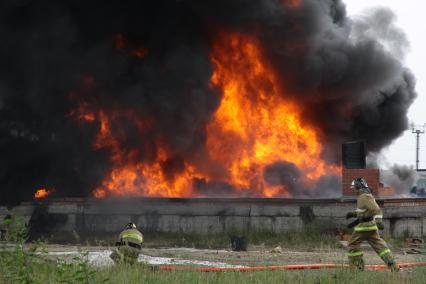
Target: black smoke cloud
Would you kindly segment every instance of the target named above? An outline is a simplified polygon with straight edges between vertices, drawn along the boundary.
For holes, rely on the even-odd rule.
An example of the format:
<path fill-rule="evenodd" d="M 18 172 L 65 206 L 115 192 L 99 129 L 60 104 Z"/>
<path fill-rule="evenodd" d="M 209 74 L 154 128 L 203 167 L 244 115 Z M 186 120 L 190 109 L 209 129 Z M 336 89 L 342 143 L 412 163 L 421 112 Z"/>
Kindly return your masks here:
<path fill-rule="evenodd" d="M 44 186 L 56 189 L 57 196 L 87 196 L 92 188 L 96 187 L 110 168 L 108 149 L 94 150 L 92 146 L 100 123 L 81 126 L 68 115 L 82 100 L 101 109 L 131 109 L 136 113 L 155 119 L 155 126 L 141 134 L 125 119 L 115 121 L 112 129 L 120 132 L 120 142 L 124 148 L 141 147 L 137 157 L 140 161 L 152 159 L 147 149 L 154 150 L 156 141 L 161 141 L 172 154 L 169 169 L 175 172 L 185 160 L 202 164 L 204 155 L 205 125 L 220 103 L 220 92 L 211 88 L 208 83 L 213 70 L 209 57 L 211 45 L 222 31 L 252 34 L 258 39 L 267 58 L 285 84 L 286 96 L 291 96 L 303 105 L 303 116 L 307 123 L 313 123 L 323 132 L 324 158 L 334 161 L 341 142 L 356 139 L 365 140 L 370 150 L 377 151 L 387 145 L 407 127 L 406 112 L 415 97 L 413 76 L 384 44 L 386 37 L 364 36 L 356 31 L 369 26 L 369 22 L 363 19 L 361 26 L 347 17 L 342 1 L 322 0 L 302 0 L 299 6 L 286 5 L 286 1 L 265 0 L 253 1 L 232 0 L 220 1 L 48 1 L 17 0 L 1 2 L 0 7 L 0 129 L 0 204 L 11 203 L 31 198 L 35 188 Z M 113 38 L 121 33 L 132 46 L 142 45 L 149 51 L 145 58 L 132 57 L 124 50 L 117 50 Z M 83 89 L 82 83 L 88 75 L 94 79 L 95 87 L 76 99 L 70 99 L 70 92 Z M 374 24 L 375 30 L 394 29 L 391 16 L 389 20 Z"/>
<path fill-rule="evenodd" d="M 287 191 L 293 195 L 298 193 L 297 188 L 298 180 L 301 174 L 296 165 L 292 163 L 281 161 L 283 162 L 277 162 L 272 164 L 265 167 L 263 174 L 264 179 L 268 185 L 275 186 L 284 186 L 283 190 L 286 192 Z"/>
<path fill-rule="evenodd" d="M 403 195 L 407 196 L 412 188 L 415 184 L 418 178 L 417 173 L 413 167 L 402 165 L 398 165 L 394 164 L 387 170 L 381 172 L 381 181 L 386 185 L 388 185 L 395 189 L 397 195 Z"/>

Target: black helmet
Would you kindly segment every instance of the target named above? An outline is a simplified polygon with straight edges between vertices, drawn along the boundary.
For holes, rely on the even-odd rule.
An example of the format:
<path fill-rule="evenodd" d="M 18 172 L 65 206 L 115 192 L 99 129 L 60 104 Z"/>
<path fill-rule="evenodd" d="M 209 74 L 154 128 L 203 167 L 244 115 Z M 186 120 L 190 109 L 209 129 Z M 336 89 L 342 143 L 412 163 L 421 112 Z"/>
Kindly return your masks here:
<path fill-rule="evenodd" d="M 357 189 L 368 188 L 368 185 L 364 178 L 360 177 L 355 178 L 352 182 L 350 186 Z"/>
<path fill-rule="evenodd" d="M 134 223 L 130 222 L 126 224 L 125 229 L 136 229 L 136 225 Z"/>

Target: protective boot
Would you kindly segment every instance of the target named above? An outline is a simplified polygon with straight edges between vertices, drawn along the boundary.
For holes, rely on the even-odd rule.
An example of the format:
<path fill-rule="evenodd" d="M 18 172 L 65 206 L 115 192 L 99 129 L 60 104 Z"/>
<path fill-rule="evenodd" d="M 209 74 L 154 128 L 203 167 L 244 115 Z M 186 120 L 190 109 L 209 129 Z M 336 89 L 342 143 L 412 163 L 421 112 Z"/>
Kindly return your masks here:
<path fill-rule="evenodd" d="M 387 264 L 389 268 L 390 268 L 392 272 L 398 272 L 400 269 L 399 265 L 395 262 L 391 262 Z"/>
<path fill-rule="evenodd" d="M 363 256 L 350 256 L 349 259 L 349 264 L 350 268 L 355 269 L 361 270 L 362 272 L 365 268 L 365 264 L 364 263 Z"/>
<path fill-rule="evenodd" d="M 385 262 L 392 272 L 398 272 L 400 268 L 394 259 L 393 255 L 390 253 L 389 253 L 382 256 L 382 260 Z"/>

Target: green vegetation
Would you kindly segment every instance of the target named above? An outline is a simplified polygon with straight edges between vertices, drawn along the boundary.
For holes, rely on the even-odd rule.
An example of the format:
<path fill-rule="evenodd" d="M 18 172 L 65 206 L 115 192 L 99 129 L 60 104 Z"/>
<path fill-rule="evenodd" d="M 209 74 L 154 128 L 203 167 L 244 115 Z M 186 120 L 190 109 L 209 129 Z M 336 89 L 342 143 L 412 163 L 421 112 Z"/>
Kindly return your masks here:
<path fill-rule="evenodd" d="M 333 231 L 324 224 L 314 222 L 305 226 L 302 231 L 293 231 L 285 233 L 279 233 L 268 231 L 251 231 L 234 229 L 225 234 L 206 234 L 202 235 L 198 234 L 171 233 L 149 232 L 145 232 L 144 237 L 144 247 L 150 247 L 175 246 L 180 247 L 207 248 L 222 248 L 230 246 L 230 236 L 235 235 L 242 236 L 246 236 L 250 245 L 282 246 L 296 248 L 328 248 L 337 247 L 338 243 Z"/>
<path fill-rule="evenodd" d="M 404 277 L 407 275 L 393 275 L 387 272 L 370 272 L 356 273 L 345 270 L 336 271 L 324 270 L 307 272 L 305 271 L 278 271 L 246 272 L 227 272 L 213 273 L 191 272 L 147 272 L 149 273 L 139 272 L 139 279 L 143 279 L 141 283 L 164 283 L 172 281 L 175 283 L 374 283 L 423 283 L 426 276 L 426 270 L 418 271 L 409 275 L 409 277 Z M 126 282 L 124 278 L 117 278 L 116 283 L 122 283 Z M 129 279 L 128 283 L 137 283 L 138 280 Z M 112 268 L 108 271 L 110 273 L 120 268 Z M 127 277 L 122 273 L 121 277 Z M 116 277 L 120 277 L 116 272 Z M 111 276 L 110 280 L 115 280 Z"/>
<path fill-rule="evenodd" d="M 255 244 L 264 244 L 268 246 L 272 246 L 279 245 L 287 247 L 298 248 L 310 249 L 315 248 L 330 248 L 337 247 L 338 242 L 334 234 L 326 225 L 319 223 L 314 223 L 307 225 L 305 225 L 303 231 L 296 231 L 284 233 L 264 232 L 254 232 L 253 234 L 249 234 L 250 243 Z"/>
<path fill-rule="evenodd" d="M 111 281 L 111 283 L 423 283 L 426 278 L 426 270 L 418 270 L 409 274 L 402 274 L 394 275 L 387 271 L 358 273 L 345 270 L 334 271 L 330 270 L 311 271 L 307 273 L 306 271 L 273 271 L 251 272 L 226 272 L 210 273 L 183 271 L 164 272 L 160 271 L 151 271 L 134 267 L 123 268 L 119 267 L 113 267 L 108 269 L 102 270 Z"/>
<path fill-rule="evenodd" d="M 72 267 L 66 269 L 68 276 L 59 273 L 58 266 L 51 262 L 47 265 L 42 263 L 34 264 L 33 270 L 37 272 L 33 274 L 29 282 L 20 282 L 23 283 L 154 283 L 262 283 L 373 283 L 377 284 L 384 283 L 425 283 L 426 275 L 426 269 L 419 268 L 410 273 L 406 272 L 402 272 L 395 274 L 388 271 L 377 271 L 355 272 L 348 270 L 327 270 L 299 271 L 272 271 L 250 272 L 219 272 L 211 273 L 188 271 L 156 271 L 144 265 L 136 265 L 132 266 L 124 265 L 96 269 L 91 277 L 82 279 L 74 276 L 79 271 L 77 266 L 73 265 Z M 5 277 L 1 268 L 0 273 L 0 283 L 20 283 Z"/>
<path fill-rule="evenodd" d="M 87 258 L 87 254 L 83 253 L 82 256 L 75 257 L 70 261 L 48 258 L 44 242 L 38 241 L 33 242 L 30 244 L 26 244 L 28 239 L 28 229 L 25 222 L 22 217 L 12 214 L 10 218 L 3 223 L 9 227 L 5 238 L 8 243 L 12 243 L 12 245 L 4 244 L 0 246 L 0 283 L 23 283 L 27 284 L 32 283 L 98 283 L 100 280 L 94 278 L 98 272 L 94 268 L 90 266 Z M 102 281 L 107 281 L 107 278 Z"/>
<path fill-rule="evenodd" d="M 71 259 L 59 258 L 53 258 L 47 255 L 44 243 L 38 241 L 27 245 L 27 229 L 23 220 L 17 216 L 13 216 L 12 221 L 8 220 L 9 229 L 6 238 L 10 245 L 4 244 L 0 246 L 0 283 L 376 283 L 425 283 L 426 275 L 426 268 L 417 268 L 409 272 L 392 273 L 388 271 L 371 271 L 359 272 L 346 269 L 338 270 L 284 271 L 235 272 L 232 271 L 222 272 L 170 271 L 162 271 L 147 265 L 139 264 L 131 266 L 127 265 L 120 265 L 109 267 L 95 267 L 89 264 L 87 253 L 83 253 Z M 268 245 L 283 244 L 287 246 L 304 247 L 333 247 L 337 241 L 333 235 L 324 231 L 324 226 L 312 224 L 303 231 L 284 234 L 277 234 L 269 232 L 244 232 L 236 230 L 233 234 L 242 234 L 248 237 L 251 244 L 263 244 Z M 229 245 L 229 235 L 217 235 L 203 236 L 175 234 L 156 235 L 146 234 L 147 244 L 161 245 L 162 241 L 170 245 L 170 243 L 181 246 L 209 247 Z"/>

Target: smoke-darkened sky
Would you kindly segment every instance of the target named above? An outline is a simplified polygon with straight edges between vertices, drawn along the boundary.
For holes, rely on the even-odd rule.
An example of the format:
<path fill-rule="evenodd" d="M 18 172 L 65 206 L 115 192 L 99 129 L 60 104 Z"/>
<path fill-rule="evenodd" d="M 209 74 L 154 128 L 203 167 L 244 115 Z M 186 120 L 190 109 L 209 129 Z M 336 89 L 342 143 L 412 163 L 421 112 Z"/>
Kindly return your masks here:
<path fill-rule="evenodd" d="M 389 19 L 374 25 L 372 34 L 362 32 L 370 23 L 353 21 L 347 17 L 344 3 L 336 0 L 306 0 L 295 6 L 296 1 L 274 1 L 270 0 L 248 1 L 236 0 L 216 1 L 42 1 L 3 1 L 0 5 L 0 134 L 0 204 L 31 198 L 35 188 L 44 186 L 57 189 L 57 196 L 86 196 L 95 188 L 110 169 L 110 149 L 93 149 L 93 142 L 101 127 L 100 122 L 83 125 L 72 118 L 73 111 L 84 102 L 91 111 L 130 110 L 153 123 L 141 131 L 125 116 L 112 122 L 111 128 L 124 150 L 139 147 L 133 158 L 149 162 L 159 140 L 173 155 L 164 170 L 172 171 L 186 160 L 195 163 L 204 149 L 206 132 L 205 127 L 219 105 L 222 94 L 209 83 L 214 68 L 209 55 L 218 35 L 225 32 L 247 34 L 257 39 L 264 55 L 288 91 L 286 95 L 301 105 L 304 122 L 315 125 L 323 134 L 324 160 L 335 161 L 342 141 L 365 139 L 369 151 L 377 151 L 389 144 L 407 127 L 407 110 L 416 96 L 414 77 L 383 43 L 388 43 L 403 53 L 405 42 L 395 38 L 395 33 L 389 32 L 378 40 L 375 33 L 382 29 L 393 30 L 392 11 L 379 9 L 374 16 Z M 121 35 L 125 40 L 125 47 L 117 47 L 117 39 Z M 146 54 L 140 58 L 134 51 L 143 47 Z"/>
<path fill-rule="evenodd" d="M 416 86 L 418 97 L 415 103 L 409 108 L 408 115 L 410 121 L 417 125 L 423 125 L 426 121 L 426 114 L 423 109 L 426 104 L 426 83 L 423 79 L 426 75 L 426 69 L 425 64 L 426 56 L 424 52 L 426 48 L 426 42 L 423 37 L 418 35 L 424 34 L 426 31 L 425 25 L 419 25 L 423 16 L 423 11 L 425 7 L 425 3 L 421 1 L 411 1 L 407 6 L 407 2 L 390 0 L 344 0 L 347 7 L 348 15 L 356 21 L 363 21 L 378 8 L 381 9 L 391 9 L 394 15 L 392 19 L 395 27 L 392 31 L 394 33 L 403 33 L 410 45 L 402 44 L 398 41 L 393 41 L 397 47 L 404 47 L 405 54 L 401 54 L 397 55 L 401 61 L 406 63 L 417 79 Z M 409 127 L 398 139 L 394 140 L 391 146 L 381 152 L 380 161 L 381 168 L 388 168 L 392 169 L 394 164 L 409 165 L 415 166 L 415 138 Z M 423 136 L 420 141 L 421 150 L 419 168 L 426 168 L 426 154 L 423 149 L 425 144 L 425 139 Z M 379 18 L 375 18 L 376 23 L 387 19 Z M 383 29 L 381 34 L 386 34 L 387 29 Z"/>

